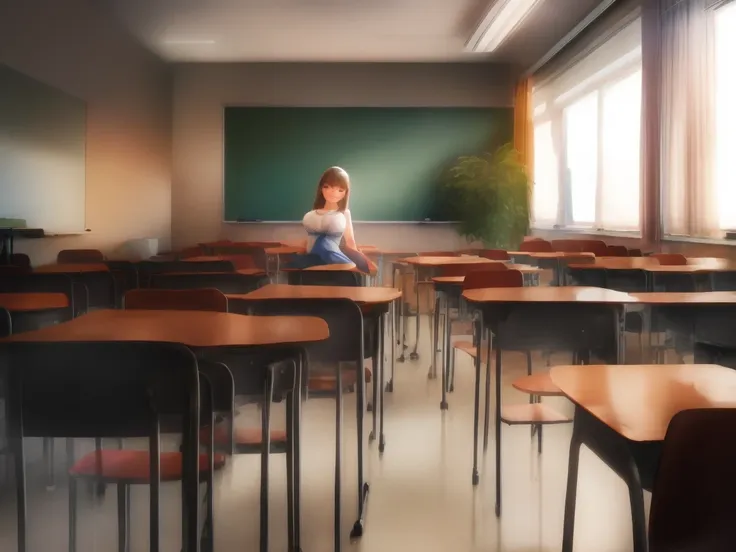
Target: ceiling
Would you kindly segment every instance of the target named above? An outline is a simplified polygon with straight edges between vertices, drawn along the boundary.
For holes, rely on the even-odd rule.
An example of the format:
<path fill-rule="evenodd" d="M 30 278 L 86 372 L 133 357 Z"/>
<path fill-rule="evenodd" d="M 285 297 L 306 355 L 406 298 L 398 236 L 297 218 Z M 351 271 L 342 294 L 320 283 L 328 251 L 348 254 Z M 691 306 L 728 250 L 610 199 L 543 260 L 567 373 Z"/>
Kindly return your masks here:
<path fill-rule="evenodd" d="M 528 67 L 540 59 L 602 0 L 541 0 L 519 28 L 491 55 L 464 53 L 464 45 L 493 0 L 105 0 L 123 25 L 147 47 L 164 59 L 174 62 L 307 62 L 330 61 L 355 62 L 410 62 L 493 61 Z"/>

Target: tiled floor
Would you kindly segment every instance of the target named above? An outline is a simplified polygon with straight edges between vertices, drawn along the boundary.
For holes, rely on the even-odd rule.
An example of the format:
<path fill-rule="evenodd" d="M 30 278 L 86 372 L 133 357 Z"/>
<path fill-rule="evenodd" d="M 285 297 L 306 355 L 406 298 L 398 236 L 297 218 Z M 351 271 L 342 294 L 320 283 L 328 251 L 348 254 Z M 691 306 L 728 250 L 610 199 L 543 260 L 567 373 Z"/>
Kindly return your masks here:
<path fill-rule="evenodd" d="M 494 515 L 493 441 L 482 462 L 481 484 L 476 488 L 471 485 L 473 372 L 470 358 L 458 354 L 456 389 L 449 399 L 451 408 L 443 414 L 439 408 L 440 380 L 427 381 L 427 338 L 424 334 L 421 360 L 397 365 L 395 393 L 386 395 L 386 452 L 380 457 L 375 442 L 368 448 L 366 470 L 371 487 L 365 536 L 352 544 L 347 537 L 356 516 L 355 459 L 354 395 L 345 397 L 344 550 L 387 552 L 417 550 L 425 552 L 506 551 L 511 552 L 556 551 L 560 550 L 570 425 L 545 427 L 543 453 L 538 455 L 527 426 L 503 427 L 503 487 L 504 509 L 500 521 Z M 309 401 L 304 408 L 302 515 L 302 547 L 305 552 L 329 552 L 332 548 L 333 469 L 334 461 L 334 403 L 329 400 Z M 581 461 L 575 550 L 583 552 L 625 552 L 631 549 L 631 527 L 626 486 L 592 454 L 584 450 Z M 216 551 L 222 552 L 258 550 L 258 457 L 237 457 L 218 477 L 216 495 Z M 39 461 L 29 466 L 29 552 L 59 552 L 67 550 L 67 495 L 62 476 L 55 491 L 46 491 Z M 82 493 L 78 552 L 116 551 L 115 491 L 112 487 L 99 505 Z M 272 456 L 271 511 L 271 551 L 285 551 L 285 494 L 283 457 Z M 164 484 L 162 514 L 162 549 L 167 552 L 179 551 L 178 484 Z M 148 551 L 148 488 L 142 487 L 133 491 L 133 552 Z M 6 485 L 0 496 L 0 551 L 12 551 L 15 546 L 15 510 L 12 488 Z M 510 380 L 526 371 L 523 356 L 510 353 L 505 358 L 504 401 L 527 401 L 527 397 L 511 389 Z M 255 423 L 257 413 L 251 406 L 238 423 Z M 563 398 L 548 399 L 567 413 L 573 409 Z M 39 443 L 29 443 L 28 448 L 39 458 Z M 555 358 L 556 363 L 566 363 L 570 359 L 562 355 Z M 63 465 L 63 454 L 58 454 L 59 474 Z M 540 358 L 534 368 L 544 369 Z M 63 441 L 59 441 L 56 448 L 63 451 Z"/>

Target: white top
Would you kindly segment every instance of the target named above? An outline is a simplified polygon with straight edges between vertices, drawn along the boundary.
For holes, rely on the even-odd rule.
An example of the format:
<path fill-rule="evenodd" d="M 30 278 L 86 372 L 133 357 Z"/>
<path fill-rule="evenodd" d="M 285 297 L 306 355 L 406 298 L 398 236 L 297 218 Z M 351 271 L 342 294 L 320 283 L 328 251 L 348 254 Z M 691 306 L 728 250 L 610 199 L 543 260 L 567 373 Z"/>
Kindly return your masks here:
<path fill-rule="evenodd" d="M 331 234 L 336 235 L 337 245 L 348 228 L 352 228 L 352 222 L 350 212 L 347 208 L 344 212 L 338 211 L 323 211 L 313 210 L 307 213 L 303 219 L 303 225 L 306 231 L 309 233 L 307 241 L 307 253 L 311 252 L 316 238 L 312 233 L 327 234 Z"/>

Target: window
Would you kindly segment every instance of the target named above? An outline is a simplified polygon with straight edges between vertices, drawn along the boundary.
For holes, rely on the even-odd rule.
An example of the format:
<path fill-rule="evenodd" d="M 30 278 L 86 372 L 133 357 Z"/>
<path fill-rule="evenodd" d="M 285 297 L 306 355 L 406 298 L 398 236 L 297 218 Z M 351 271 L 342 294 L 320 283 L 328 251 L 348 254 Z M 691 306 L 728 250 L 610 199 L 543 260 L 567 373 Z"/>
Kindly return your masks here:
<path fill-rule="evenodd" d="M 548 121 L 534 126 L 534 170 L 535 180 L 532 210 L 535 222 L 540 223 L 554 224 L 557 220 L 558 206 L 558 161 L 554 145 L 552 123 Z"/>
<path fill-rule="evenodd" d="M 565 129 L 565 148 L 567 163 L 567 182 L 569 183 L 572 208 L 571 218 L 573 223 L 577 224 L 590 225 L 594 224 L 596 219 L 596 203 L 598 172 L 598 92 L 596 91 L 566 107 L 563 112 Z"/>
<path fill-rule="evenodd" d="M 540 225 L 634 231 L 639 230 L 641 105 L 641 20 L 637 19 L 621 28 L 602 43 L 590 48 L 588 54 L 573 61 L 561 71 L 540 80 L 533 91 L 535 127 L 535 180 L 533 208 L 533 224 Z"/>
<path fill-rule="evenodd" d="M 719 225 L 722 230 L 736 229 L 736 74 L 734 68 L 734 58 L 736 54 L 736 4 L 731 3 L 715 11 L 715 81 L 715 105 L 716 117 L 715 148 L 716 152 L 715 167 L 716 191 L 718 205 Z"/>

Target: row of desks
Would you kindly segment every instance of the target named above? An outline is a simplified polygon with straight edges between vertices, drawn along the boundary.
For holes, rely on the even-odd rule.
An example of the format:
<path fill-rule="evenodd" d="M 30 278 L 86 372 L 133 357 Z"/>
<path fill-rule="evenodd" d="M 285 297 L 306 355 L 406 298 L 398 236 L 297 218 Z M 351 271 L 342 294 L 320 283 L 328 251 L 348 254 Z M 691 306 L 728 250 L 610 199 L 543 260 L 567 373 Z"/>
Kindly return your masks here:
<path fill-rule="evenodd" d="M 180 343 L 200 352 L 216 349 L 234 348 L 249 350 L 302 346 L 329 338 L 328 325 L 320 318 L 271 316 L 248 316 L 224 313 L 196 312 L 101 310 L 77 318 L 71 321 L 12 336 L 3 341 L 20 342 L 89 342 L 112 341 L 146 341 Z M 390 304 L 401 296 L 401 291 L 389 288 L 268 285 L 246 295 L 231 294 L 227 297 L 231 302 L 260 300 L 321 299 L 348 299 L 360 305 L 365 316 L 384 318 Z M 0 307 L 8 309 L 13 315 L 47 311 L 68 307 L 68 300 L 64 294 L 44 293 L 0 294 Z M 385 445 L 383 415 L 384 368 L 383 363 L 383 324 L 379 324 L 380 359 L 373 377 L 381 382 L 379 395 L 374 398 L 374 419 L 372 437 L 378 437 L 381 453 Z M 354 529 L 354 537 L 362 534 L 368 487 L 363 474 L 363 446 L 361 438 L 358 444 L 359 469 L 358 477 L 359 499 L 358 516 Z M 337 412 L 338 447 L 340 445 L 342 415 Z M 335 549 L 340 549 L 340 525 L 336 526 Z M 357 385 L 365 386 L 361 366 Z M 362 428 L 362 408 L 358 408 L 358 424 Z M 340 500 L 336 500 L 336 519 L 339 519 Z M 376 411 L 379 417 L 380 428 L 376 428 Z M 337 475 L 341 473 L 338 454 Z"/>

